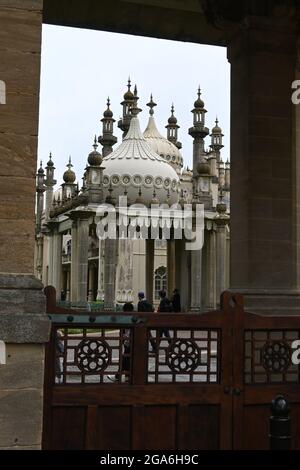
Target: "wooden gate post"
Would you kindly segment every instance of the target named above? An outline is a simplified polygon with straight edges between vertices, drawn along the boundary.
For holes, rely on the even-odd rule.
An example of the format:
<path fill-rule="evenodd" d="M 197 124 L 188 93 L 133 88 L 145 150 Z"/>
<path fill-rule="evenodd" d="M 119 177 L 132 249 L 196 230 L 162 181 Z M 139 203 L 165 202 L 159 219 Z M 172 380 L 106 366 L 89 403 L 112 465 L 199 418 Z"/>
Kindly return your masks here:
<path fill-rule="evenodd" d="M 288 402 L 282 395 L 278 395 L 272 402 L 271 407 L 271 411 L 272 413 L 269 419 L 269 428 L 270 450 L 290 450 L 291 442 L 291 419 L 289 415 L 290 411 L 290 407 Z"/>

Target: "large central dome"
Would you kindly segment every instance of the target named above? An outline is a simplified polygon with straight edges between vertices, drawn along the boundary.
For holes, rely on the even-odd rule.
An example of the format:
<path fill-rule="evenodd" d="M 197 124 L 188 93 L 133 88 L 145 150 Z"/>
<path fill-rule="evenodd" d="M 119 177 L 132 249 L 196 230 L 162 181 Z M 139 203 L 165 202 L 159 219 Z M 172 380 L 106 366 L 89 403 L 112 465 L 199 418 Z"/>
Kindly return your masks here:
<path fill-rule="evenodd" d="M 112 190 L 112 196 L 117 199 L 121 196 L 127 195 L 130 205 L 138 201 L 148 206 L 156 198 L 160 204 L 168 202 L 170 204 L 178 203 L 179 193 L 179 178 L 175 170 L 159 155 L 152 150 L 142 133 L 137 115 L 133 115 L 128 132 L 123 141 L 118 148 L 103 159 L 104 174 L 103 179 L 104 195 L 108 197 L 110 187 Z"/>
<path fill-rule="evenodd" d="M 178 172 L 179 174 L 183 165 L 183 159 L 181 154 L 178 148 L 171 142 L 161 135 L 156 126 L 156 124 L 153 116 L 150 116 L 147 127 L 143 134 L 146 140 L 154 151 L 162 157 L 166 161 L 173 166 L 174 169 Z"/>

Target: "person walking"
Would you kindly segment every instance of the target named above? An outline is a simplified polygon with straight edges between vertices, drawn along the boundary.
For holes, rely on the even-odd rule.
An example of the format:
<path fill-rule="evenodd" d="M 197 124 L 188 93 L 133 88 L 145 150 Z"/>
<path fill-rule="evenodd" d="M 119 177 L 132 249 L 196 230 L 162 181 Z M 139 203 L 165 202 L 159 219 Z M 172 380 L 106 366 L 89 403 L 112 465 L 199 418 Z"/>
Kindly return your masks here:
<path fill-rule="evenodd" d="M 154 308 L 152 304 L 145 298 L 145 295 L 143 291 L 138 292 L 138 297 L 139 301 L 137 307 L 138 312 L 154 312 Z M 157 349 L 155 341 L 152 335 L 151 330 L 149 333 L 149 339 L 152 349 L 152 353 L 155 353 Z"/>
<path fill-rule="evenodd" d="M 176 287 L 173 292 L 173 295 L 171 300 L 173 308 L 173 312 L 177 313 L 181 312 L 181 299 L 179 291 Z"/>
<path fill-rule="evenodd" d="M 159 293 L 160 299 L 160 303 L 158 308 L 158 312 L 164 313 L 168 313 L 173 311 L 173 307 L 172 304 L 168 298 L 167 299 L 166 291 L 162 290 Z M 169 345 L 171 341 L 170 338 L 171 338 L 170 333 L 168 328 L 160 328 L 159 331 L 160 336 L 158 345 L 160 342 L 161 336 L 163 335 L 168 339 Z"/>
<path fill-rule="evenodd" d="M 122 362 L 121 371 L 114 376 L 110 375 L 106 376 L 109 380 L 114 382 L 118 382 L 122 380 L 122 374 L 126 375 L 125 376 L 125 382 L 129 382 L 130 366 L 131 347 L 130 338 L 130 329 L 123 329 L 121 332 L 123 345 Z M 123 312 L 130 312 L 134 311 L 134 307 L 132 303 L 126 302 L 123 306 Z"/>

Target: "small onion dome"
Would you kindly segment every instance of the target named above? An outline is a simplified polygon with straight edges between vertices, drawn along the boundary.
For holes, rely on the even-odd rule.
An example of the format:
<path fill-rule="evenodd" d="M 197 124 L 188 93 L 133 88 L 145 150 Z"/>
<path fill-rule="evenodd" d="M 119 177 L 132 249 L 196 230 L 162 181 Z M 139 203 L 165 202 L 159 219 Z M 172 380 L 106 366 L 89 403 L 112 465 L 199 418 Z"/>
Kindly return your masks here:
<path fill-rule="evenodd" d="M 97 150 L 98 145 L 97 142 L 97 138 L 95 135 L 94 143 L 93 145 L 94 149 L 89 155 L 88 157 L 88 161 L 89 165 L 94 166 L 100 166 L 102 162 L 102 156 Z"/>
<path fill-rule="evenodd" d="M 168 118 L 168 123 L 171 124 L 177 124 L 177 119 L 174 115 L 174 106 L 172 103 L 171 111 L 171 115 L 169 119 Z"/>
<path fill-rule="evenodd" d="M 194 103 L 194 107 L 197 108 L 204 108 L 204 103 L 202 99 L 200 98 L 201 94 L 201 91 L 199 86 L 198 91 L 198 97 L 196 101 Z"/>
<path fill-rule="evenodd" d="M 197 171 L 199 175 L 210 175 L 210 165 L 206 158 L 204 157 L 202 157 L 200 161 L 197 164 Z"/>
<path fill-rule="evenodd" d="M 68 168 L 69 169 L 65 171 L 63 175 L 63 179 L 65 183 L 69 184 L 73 184 L 75 182 L 76 178 L 75 172 L 71 169 L 73 166 L 71 163 L 71 157 L 69 157 L 69 162 L 67 166 Z"/>
<path fill-rule="evenodd" d="M 128 85 L 128 89 L 125 93 L 124 96 L 124 100 L 134 100 L 134 95 L 131 91 L 131 81 L 129 76 L 127 87 Z"/>
<path fill-rule="evenodd" d="M 213 127 L 211 132 L 213 133 L 211 134 L 220 134 L 222 133 L 222 129 L 218 126 L 218 119 L 217 117 L 215 123 L 217 124 Z"/>
<path fill-rule="evenodd" d="M 53 167 L 54 165 L 53 161 L 52 160 L 52 154 L 50 151 L 49 160 L 47 164 L 48 167 Z"/>
<path fill-rule="evenodd" d="M 108 97 L 107 102 L 107 109 L 104 111 L 103 116 L 106 118 L 111 118 L 113 117 L 113 113 L 110 108 L 110 100 Z"/>
<path fill-rule="evenodd" d="M 40 166 L 38 170 L 38 174 L 43 175 L 44 175 L 44 170 L 42 164 L 42 159 L 40 162 Z"/>

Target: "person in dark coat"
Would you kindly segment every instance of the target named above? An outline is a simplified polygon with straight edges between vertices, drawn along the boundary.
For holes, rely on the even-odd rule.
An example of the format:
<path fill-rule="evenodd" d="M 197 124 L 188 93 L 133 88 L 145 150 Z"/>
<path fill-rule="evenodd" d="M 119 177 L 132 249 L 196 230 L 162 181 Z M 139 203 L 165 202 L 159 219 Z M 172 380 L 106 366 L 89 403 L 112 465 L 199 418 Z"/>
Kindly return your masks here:
<path fill-rule="evenodd" d="M 165 312 L 172 312 L 173 308 L 172 304 L 168 298 L 167 299 L 166 291 L 162 290 L 159 293 L 160 299 L 160 303 L 158 308 L 158 312 L 164 313 Z M 168 328 L 160 328 L 159 330 L 160 336 L 164 335 L 168 340 L 170 344 L 170 333 Z"/>
<path fill-rule="evenodd" d="M 145 296 L 144 292 L 140 291 L 138 294 L 139 301 L 137 307 L 138 312 L 154 312 L 154 308 L 152 304 L 145 298 Z M 155 341 L 152 335 L 151 330 L 149 333 L 149 338 L 152 349 L 152 352 L 155 353 L 157 349 Z"/>
<path fill-rule="evenodd" d="M 124 374 L 125 376 L 125 381 L 129 383 L 130 365 L 131 346 L 130 341 L 130 329 L 123 329 L 122 331 L 123 347 L 124 345 L 122 356 L 122 360 L 121 375 Z M 127 302 L 123 306 L 123 312 L 130 312 L 134 311 L 133 303 Z M 116 382 L 120 381 L 121 377 L 119 373 L 114 376 L 107 375 L 109 380 Z"/>
<path fill-rule="evenodd" d="M 176 313 L 181 312 L 181 300 L 179 291 L 176 287 L 173 292 L 172 300 L 171 300 L 173 308 L 173 311 Z"/>

